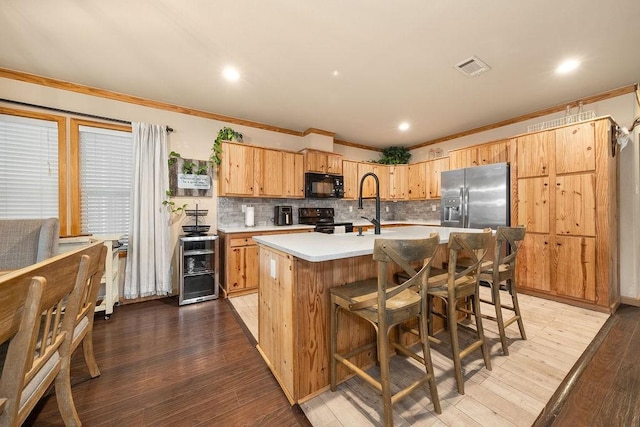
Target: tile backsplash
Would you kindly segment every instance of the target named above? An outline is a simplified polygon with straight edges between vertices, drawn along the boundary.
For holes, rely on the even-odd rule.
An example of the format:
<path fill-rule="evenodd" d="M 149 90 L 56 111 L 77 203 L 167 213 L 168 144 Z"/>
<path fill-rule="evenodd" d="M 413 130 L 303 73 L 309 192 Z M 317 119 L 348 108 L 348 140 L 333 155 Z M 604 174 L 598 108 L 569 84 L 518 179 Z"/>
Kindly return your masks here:
<path fill-rule="evenodd" d="M 285 199 L 218 197 L 217 202 L 218 219 L 217 223 L 219 227 L 238 227 L 244 225 L 244 214 L 242 210 L 242 205 L 253 206 L 255 222 L 257 226 L 273 225 L 274 209 L 276 205 L 285 205 L 292 206 L 294 224 L 298 224 L 298 207 L 317 207 L 334 208 L 336 222 L 352 222 L 360 220 L 362 216 L 372 219 L 375 215 L 375 200 L 365 200 L 363 204 L 364 209 L 359 211 L 357 200 L 336 199 Z M 382 220 L 440 220 L 440 200 L 430 200 L 428 201 L 415 201 L 381 202 L 381 211 L 380 215 Z M 435 205 L 435 212 L 431 209 Z"/>

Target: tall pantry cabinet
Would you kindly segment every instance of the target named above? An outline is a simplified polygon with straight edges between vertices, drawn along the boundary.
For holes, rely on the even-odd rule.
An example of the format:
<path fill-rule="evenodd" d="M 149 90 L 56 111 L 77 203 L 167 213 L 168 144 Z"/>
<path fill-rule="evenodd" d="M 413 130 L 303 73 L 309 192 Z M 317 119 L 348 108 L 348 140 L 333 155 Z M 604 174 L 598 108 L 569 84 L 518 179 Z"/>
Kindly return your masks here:
<path fill-rule="evenodd" d="M 612 121 L 608 118 L 602 118 L 520 136 L 512 140 L 516 150 L 516 171 L 512 173 L 512 223 L 527 225 L 527 234 L 520 255 L 517 274 L 518 287 L 528 293 L 551 296 L 559 300 L 607 312 L 614 312 L 619 302 L 617 188 L 617 158 L 612 155 Z"/>

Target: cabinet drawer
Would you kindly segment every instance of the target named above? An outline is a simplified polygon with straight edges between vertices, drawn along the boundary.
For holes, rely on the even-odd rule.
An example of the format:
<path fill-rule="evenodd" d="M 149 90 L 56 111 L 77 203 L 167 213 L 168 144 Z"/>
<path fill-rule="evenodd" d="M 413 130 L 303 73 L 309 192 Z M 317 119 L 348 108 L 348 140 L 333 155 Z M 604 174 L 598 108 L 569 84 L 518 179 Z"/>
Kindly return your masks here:
<path fill-rule="evenodd" d="M 248 237 L 244 238 L 233 238 L 229 239 L 229 246 L 232 247 L 239 247 L 243 246 L 256 245 L 257 243 L 251 237 Z"/>

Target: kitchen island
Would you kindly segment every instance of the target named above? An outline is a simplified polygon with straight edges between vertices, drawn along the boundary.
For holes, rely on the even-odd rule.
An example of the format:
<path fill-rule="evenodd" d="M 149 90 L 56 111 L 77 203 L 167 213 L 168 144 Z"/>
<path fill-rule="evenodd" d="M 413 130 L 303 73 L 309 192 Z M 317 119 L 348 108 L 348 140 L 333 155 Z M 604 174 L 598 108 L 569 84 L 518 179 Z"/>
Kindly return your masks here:
<path fill-rule="evenodd" d="M 427 237 L 433 232 L 438 232 L 442 243 L 446 243 L 451 231 L 483 231 L 477 230 L 431 226 L 409 226 L 383 229 L 380 236 L 368 231 L 361 236 L 356 233 L 332 234 L 312 233 L 264 236 L 254 237 L 260 248 L 259 261 L 258 349 L 292 404 L 303 402 L 326 390 L 329 385 L 329 342 L 330 288 L 354 281 L 376 276 L 377 268 L 372 258 L 374 240 L 378 238 L 411 239 Z M 368 322 L 341 312 L 338 340 L 338 351 L 344 352 L 370 342 L 375 342 L 375 332 Z M 358 354 L 353 360 L 357 365 L 365 368 L 375 363 L 375 350 Z M 338 366 L 339 382 L 350 374 L 344 366 Z"/>

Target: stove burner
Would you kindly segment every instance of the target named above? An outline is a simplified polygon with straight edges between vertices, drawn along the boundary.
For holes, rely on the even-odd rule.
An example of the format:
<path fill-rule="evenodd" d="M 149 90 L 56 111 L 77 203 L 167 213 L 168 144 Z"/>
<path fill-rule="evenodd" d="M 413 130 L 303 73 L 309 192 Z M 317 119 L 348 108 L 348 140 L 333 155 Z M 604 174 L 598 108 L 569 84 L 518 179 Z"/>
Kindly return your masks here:
<path fill-rule="evenodd" d="M 335 226 L 344 226 L 346 232 L 353 232 L 353 224 L 349 222 L 344 222 L 334 223 L 334 208 L 298 208 L 298 224 L 315 225 L 314 231 L 329 234 L 335 233 Z"/>

